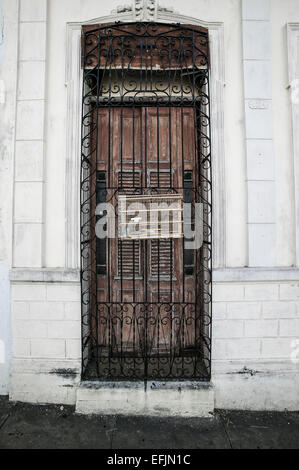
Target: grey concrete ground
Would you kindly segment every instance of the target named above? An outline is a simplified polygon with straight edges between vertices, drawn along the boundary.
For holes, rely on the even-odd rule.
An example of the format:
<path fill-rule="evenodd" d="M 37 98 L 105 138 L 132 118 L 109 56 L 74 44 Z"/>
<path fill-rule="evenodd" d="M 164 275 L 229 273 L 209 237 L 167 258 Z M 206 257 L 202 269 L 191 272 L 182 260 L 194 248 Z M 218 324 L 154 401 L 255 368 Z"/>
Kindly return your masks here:
<path fill-rule="evenodd" d="M 44 405 L 33 405 L 9 402 L 7 397 L 0 397 L 0 449 L 65 449 L 69 448 L 100 449 L 212 449 L 237 449 L 241 448 L 262 449 L 274 448 L 299 449 L 299 413 L 247 412 L 218 410 L 211 419 L 129 417 L 113 416 L 105 417 L 76 415 L 73 408 L 68 406 Z"/>

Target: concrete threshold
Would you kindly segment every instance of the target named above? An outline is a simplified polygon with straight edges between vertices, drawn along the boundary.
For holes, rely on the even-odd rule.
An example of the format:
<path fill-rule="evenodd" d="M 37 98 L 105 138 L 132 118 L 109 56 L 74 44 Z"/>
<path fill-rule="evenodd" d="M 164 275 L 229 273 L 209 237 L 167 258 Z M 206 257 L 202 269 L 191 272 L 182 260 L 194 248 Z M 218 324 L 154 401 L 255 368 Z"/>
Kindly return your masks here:
<path fill-rule="evenodd" d="M 191 417 L 211 417 L 214 411 L 214 389 L 212 384 L 204 382 L 192 382 L 194 381 L 183 382 L 179 381 L 175 382 L 149 381 L 145 384 L 144 382 L 116 382 L 94 381 L 82 381 L 77 389 L 76 406 L 76 413 L 83 414 L 147 416 L 151 416 L 168 417 L 172 416 Z"/>

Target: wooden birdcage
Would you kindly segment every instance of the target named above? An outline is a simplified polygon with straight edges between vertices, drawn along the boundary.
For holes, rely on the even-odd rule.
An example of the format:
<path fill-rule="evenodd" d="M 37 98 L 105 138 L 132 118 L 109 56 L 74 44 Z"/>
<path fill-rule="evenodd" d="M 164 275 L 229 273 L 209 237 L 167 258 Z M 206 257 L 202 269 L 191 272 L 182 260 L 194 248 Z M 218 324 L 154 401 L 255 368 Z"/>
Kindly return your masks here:
<path fill-rule="evenodd" d="M 173 195 L 165 194 L 167 195 L 160 194 L 158 195 L 140 195 L 136 196 L 120 195 L 118 197 L 119 219 L 118 223 L 119 227 L 119 239 L 162 239 L 181 238 L 183 235 L 182 225 L 183 221 L 182 212 L 183 214 L 182 195 L 177 194 Z"/>

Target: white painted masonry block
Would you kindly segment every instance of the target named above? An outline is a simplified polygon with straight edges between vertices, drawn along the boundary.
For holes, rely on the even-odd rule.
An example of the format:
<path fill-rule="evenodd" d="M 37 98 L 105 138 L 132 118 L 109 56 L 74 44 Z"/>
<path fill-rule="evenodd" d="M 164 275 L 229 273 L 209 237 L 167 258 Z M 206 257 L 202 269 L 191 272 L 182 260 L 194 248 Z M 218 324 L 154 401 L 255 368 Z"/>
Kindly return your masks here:
<path fill-rule="evenodd" d="M 245 99 L 272 99 L 272 92 L 271 69 L 271 65 L 269 61 L 261 61 L 252 60 L 248 61 L 244 61 L 244 95 Z"/>
<path fill-rule="evenodd" d="M 294 318 L 299 317 L 298 310 L 295 302 L 264 302 L 262 307 L 263 311 L 262 316 L 265 318 Z"/>
<path fill-rule="evenodd" d="M 19 63 L 19 70 L 18 91 L 17 96 L 19 100 L 25 100 L 44 99 L 45 87 L 45 61 L 26 61 Z"/>
<path fill-rule="evenodd" d="M 12 297 L 13 301 L 38 301 L 45 300 L 46 296 L 46 286 L 42 284 L 38 283 L 30 283 L 26 284 L 12 284 L 11 288 L 12 290 Z"/>
<path fill-rule="evenodd" d="M 283 300 L 299 300 L 299 283 L 293 284 L 285 283 L 287 284 L 281 284 L 280 287 L 280 299 Z"/>
<path fill-rule="evenodd" d="M 264 337 L 276 337 L 278 334 L 278 320 L 246 320 L 245 323 L 245 331 L 244 333 L 245 337 L 263 338 Z"/>
<path fill-rule="evenodd" d="M 240 339 L 233 339 L 227 342 L 227 357 L 230 359 L 241 359 L 260 358 L 260 339 L 250 338 L 242 338 Z"/>
<path fill-rule="evenodd" d="M 265 181 L 269 181 L 274 180 L 275 176 L 274 167 L 274 149 L 272 140 L 251 140 L 246 140 L 247 150 L 247 176 L 248 180 Z"/>
<path fill-rule="evenodd" d="M 18 223 L 32 222 L 37 223 L 42 223 L 43 191 L 43 184 L 39 182 L 15 182 L 15 192 L 14 215 L 14 221 Z"/>
<path fill-rule="evenodd" d="M 227 358 L 227 353 L 226 349 L 227 341 L 224 339 L 217 339 L 213 337 L 212 338 L 212 345 L 213 357 L 213 361 L 218 360 L 223 360 Z"/>
<path fill-rule="evenodd" d="M 43 141 L 17 141 L 16 144 L 15 167 L 15 181 L 42 181 L 43 177 Z"/>
<path fill-rule="evenodd" d="M 79 302 L 65 302 L 65 319 L 68 320 L 76 320 L 81 321 L 81 303 Z"/>
<path fill-rule="evenodd" d="M 63 302 L 30 302 L 29 309 L 30 307 L 29 314 L 29 318 L 39 320 L 37 319 L 48 320 L 64 320 L 64 306 Z"/>
<path fill-rule="evenodd" d="M 284 358 L 289 359 L 291 365 L 292 342 L 291 338 L 277 338 L 269 339 L 271 338 L 266 338 L 262 340 L 261 357 L 272 359 L 277 358 Z"/>
<path fill-rule="evenodd" d="M 53 321 L 48 323 L 48 338 L 55 338 L 76 339 L 80 338 L 81 334 L 81 322 L 77 321 Z"/>
<path fill-rule="evenodd" d="M 270 27 L 268 22 L 254 21 L 243 21 L 243 60 L 265 60 L 269 59 L 270 53 Z"/>
<path fill-rule="evenodd" d="M 47 338 L 47 326 L 46 322 L 39 321 L 33 320 L 35 321 L 27 321 L 17 320 L 13 322 L 13 333 L 14 337 L 19 338 L 29 338 L 27 339 L 36 338 Z"/>
<path fill-rule="evenodd" d="M 20 339 L 14 338 L 12 344 L 12 350 L 13 356 L 17 358 L 20 357 L 29 357 L 30 355 L 30 343 L 29 339 Z"/>
<path fill-rule="evenodd" d="M 245 111 L 246 133 L 246 139 L 271 139 L 273 134 L 272 113 L 272 102 L 269 100 L 245 100 Z"/>
<path fill-rule="evenodd" d="M 213 336 L 217 339 L 228 338 L 226 339 L 233 338 L 238 338 L 243 337 L 244 324 L 243 321 L 239 320 L 214 320 L 212 326 L 213 332 Z"/>
<path fill-rule="evenodd" d="M 214 284 L 213 289 L 213 298 L 214 302 L 229 301 L 238 301 L 243 299 L 244 297 L 244 286 L 242 285 L 238 285 L 218 284 Z"/>
<path fill-rule="evenodd" d="M 69 359 L 81 359 L 81 340 L 77 339 L 67 339 L 66 342 L 66 358 Z"/>
<path fill-rule="evenodd" d="M 267 224 L 275 223 L 275 200 L 272 195 L 275 194 L 275 183 L 272 181 L 248 181 L 248 222 L 251 224 L 256 224 L 260 223 Z"/>
<path fill-rule="evenodd" d="M 287 319 L 289 320 L 280 320 L 280 328 L 279 333 L 281 337 L 292 337 L 299 340 L 299 320 L 297 319 L 291 320 Z"/>
<path fill-rule="evenodd" d="M 271 300 L 278 299 L 278 284 L 266 284 L 262 283 L 260 284 L 250 285 L 246 285 L 245 288 L 245 299 L 248 300 Z"/>
<path fill-rule="evenodd" d="M 227 304 L 224 302 L 214 302 L 212 308 L 213 316 L 213 320 L 221 320 L 226 318 L 226 314 Z"/>
<path fill-rule="evenodd" d="M 19 101 L 17 105 L 17 117 L 16 140 L 42 140 L 44 131 L 44 101 L 40 100 L 35 100 L 31 101 Z"/>
<path fill-rule="evenodd" d="M 31 356 L 38 358 L 65 358 L 65 340 L 61 339 L 31 339 Z"/>
<path fill-rule="evenodd" d="M 15 299 L 12 303 L 12 317 L 16 319 L 29 319 L 29 302 L 21 301 L 15 301 Z"/>
<path fill-rule="evenodd" d="M 48 284 L 46 288 L 47 288 L 47 300 L 50 301 L 80 301 L 80 286 L 75 285 L 55 284 Z"/>
<path fill-rule="evenodd" d="M 248 240 L 249 260 L 249 266 L 262 267 L 268 267 L 275 266 L 276 256 L 275 250 L 276 244 L 276 224 L 249 224 L 248 226 L 249 242 Z"/>
<path fill-rule="evenodd" d="M 269 19 L 270 11 L 270 9 L 269 0 L 242 0 L 242 18 L 245 20 L 265 20 Z"/>
<path fill-rule="evenodd" d="M 33 23 L 20 23 L 19 40 L 19 60 L 44 60 L 46 53 L 46 22 L 38 23 Z"/>
<path fill-rule="evenodd" d="M 47 12 L 47 0 L 20 0 L 20 22 L 27 21 L 25 22 L 32 21 L 45 21 Z"/>
<path fill-rule="evenodd" d="M 10 391 L 10 400 L 17 401 L 40 403 L 74 404 L 74 398 L 69 393 L 69 387 L 65 387 L 65 385 L 72 386 L 74 385 L 74 379 L 67 379 L 54 374 L 44 373 L 19 373 L 12 375 Z"/>
<path fill-rule="evenodd" d="M 32 268 L 41 266 L 41 253 L 42 231 L 42 224 L 37 223 L 37 224 L 28 223 L 26 224 L 14 224 L 14 239 L 13 262 L 13 267 L 28 267 Z"/>

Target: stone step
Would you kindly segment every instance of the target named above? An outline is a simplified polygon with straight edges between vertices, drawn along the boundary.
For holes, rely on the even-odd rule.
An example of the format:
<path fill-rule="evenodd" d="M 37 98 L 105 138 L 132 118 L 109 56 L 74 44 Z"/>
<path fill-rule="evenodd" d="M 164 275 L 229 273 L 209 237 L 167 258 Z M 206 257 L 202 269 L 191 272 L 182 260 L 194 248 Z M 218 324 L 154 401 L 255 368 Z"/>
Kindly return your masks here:
<path fill-rule="evenodd" d="M 115 382 L 93 381 L 82 381 L 77 390 L 76 407 L 76 412 L 80 414 L 123 415 L 164 416 L 207 417 L 212 417 L 214 409 L 214 388 L 210 383 L 200 382 L 171 382 L 153 381 L 147 382 L 146 387 L 144 382 Z"/>

